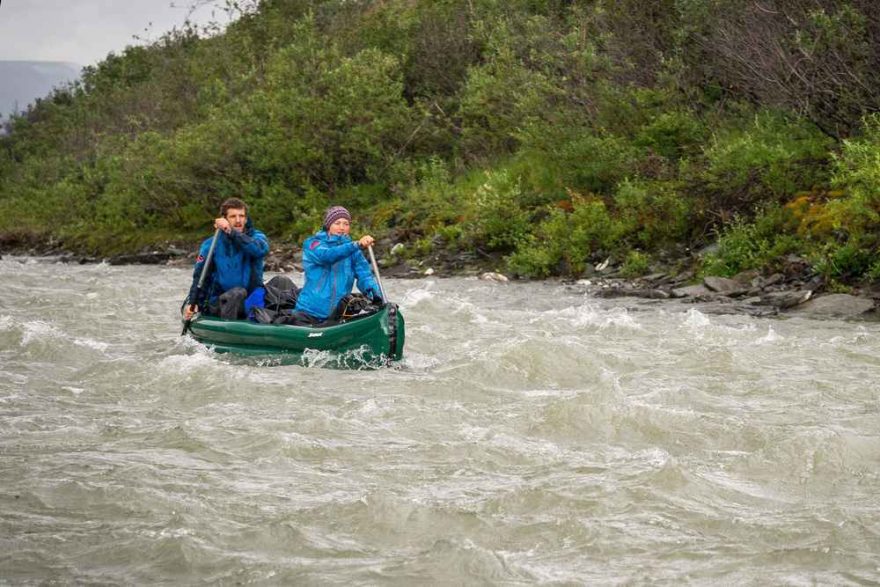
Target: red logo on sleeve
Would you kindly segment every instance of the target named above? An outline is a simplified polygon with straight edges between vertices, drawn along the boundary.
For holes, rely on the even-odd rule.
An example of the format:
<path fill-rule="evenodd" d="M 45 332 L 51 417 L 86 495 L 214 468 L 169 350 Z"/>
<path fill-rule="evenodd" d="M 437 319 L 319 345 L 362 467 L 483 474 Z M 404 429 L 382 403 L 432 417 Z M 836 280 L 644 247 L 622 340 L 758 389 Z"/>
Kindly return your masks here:
<path fill-rule="evenodd" d="M 310 250 L 314 250 L 316 248 L 320 245 L 320 241 L 316 240 L 312 242 L 309 247 Z"/>

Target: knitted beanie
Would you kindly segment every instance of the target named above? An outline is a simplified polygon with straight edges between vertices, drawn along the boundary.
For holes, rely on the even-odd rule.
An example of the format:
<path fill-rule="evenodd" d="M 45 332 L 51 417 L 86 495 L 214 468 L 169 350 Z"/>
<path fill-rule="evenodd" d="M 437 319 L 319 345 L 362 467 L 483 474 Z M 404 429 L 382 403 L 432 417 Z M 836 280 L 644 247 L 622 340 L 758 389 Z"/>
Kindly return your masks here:
<path fill-rule="evenodd" d="M 341 218 L 344 218 L 351 221 L 351 216 L 348 210 L 341 206 L 332 206 L 326 212 L 323 221 L 323 227 L 325 230 L 329 229 L 330 225 L 337 220 Z"/>

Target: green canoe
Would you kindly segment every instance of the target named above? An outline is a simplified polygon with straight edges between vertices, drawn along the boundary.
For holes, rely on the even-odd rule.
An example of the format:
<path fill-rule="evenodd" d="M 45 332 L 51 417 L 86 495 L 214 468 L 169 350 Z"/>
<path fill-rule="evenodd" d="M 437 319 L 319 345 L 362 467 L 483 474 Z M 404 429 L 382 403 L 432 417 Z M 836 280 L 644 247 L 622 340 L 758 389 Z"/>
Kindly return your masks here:
<path fill-rule="evenodd" d="M 218 352 L 224 352 L 254 357 L 316 356 L 333 354 L 331 364 L 348 367 L 375 366 L 402 359 L 405 335 L 404 319 L 395 304 L 386 304 L 378 313 L 331 325 L 314 327 L 256 323 L 242 320 L 225 320 L 213 317 L 200 316 L 192 321 L 190 331 L 195 339 Z"/>

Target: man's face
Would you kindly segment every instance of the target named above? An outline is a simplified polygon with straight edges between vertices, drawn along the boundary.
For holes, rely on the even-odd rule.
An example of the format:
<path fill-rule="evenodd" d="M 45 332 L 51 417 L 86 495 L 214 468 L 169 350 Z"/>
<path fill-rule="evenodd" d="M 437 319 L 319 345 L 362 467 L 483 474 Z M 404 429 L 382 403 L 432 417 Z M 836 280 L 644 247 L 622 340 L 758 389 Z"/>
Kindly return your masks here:
<path fill-rule="evenodd" d="M 234 231 L 242 232 L 247 221 L 247 217 L 245 209 L 237 208 L 229 208 L 226 213 L 226 219 Z"/>

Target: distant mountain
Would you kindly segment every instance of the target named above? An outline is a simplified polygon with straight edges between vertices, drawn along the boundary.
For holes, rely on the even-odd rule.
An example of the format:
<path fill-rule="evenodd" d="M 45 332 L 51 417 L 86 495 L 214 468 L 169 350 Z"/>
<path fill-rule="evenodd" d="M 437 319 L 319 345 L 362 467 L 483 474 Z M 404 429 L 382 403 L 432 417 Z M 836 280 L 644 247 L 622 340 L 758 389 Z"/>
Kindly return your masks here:
<path fill-rule="evenodd" d="M 7 117 L 14 112 L 21 112 L 37 98 L 46 96 L 53 88 L 74 80 L 78 78 L 82 68 L 78 64 L 63 62 L 33 61 L 6 61 L 0 60 L 0 119 Z"/>

